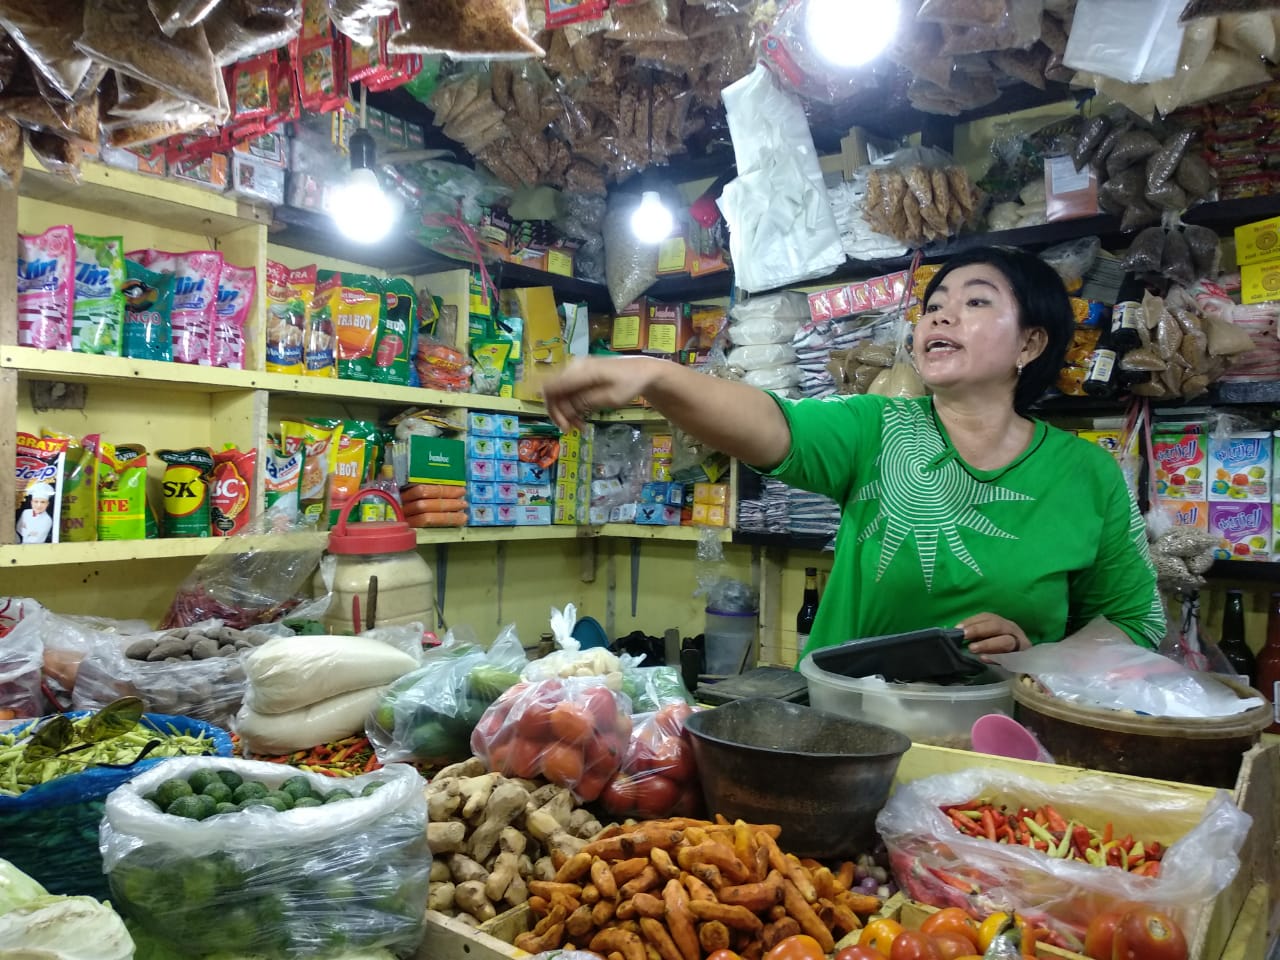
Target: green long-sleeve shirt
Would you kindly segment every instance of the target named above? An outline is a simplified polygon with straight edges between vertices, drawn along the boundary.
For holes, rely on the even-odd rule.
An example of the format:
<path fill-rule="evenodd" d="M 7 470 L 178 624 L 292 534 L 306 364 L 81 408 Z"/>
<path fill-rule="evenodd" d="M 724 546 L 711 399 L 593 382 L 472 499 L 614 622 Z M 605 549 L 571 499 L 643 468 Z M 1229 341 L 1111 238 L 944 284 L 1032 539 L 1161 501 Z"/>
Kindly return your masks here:
<path fill-rule="evenodd" d="M 977 470 L 961 460 L 928 398 L 907 399 L 855 396 L 778 402 L 791 428 L 791 450 L 772 475 L 788 484 L 828 496 L 843 507 L 834 564 L 805 653 L 847 640 L 937 626 L 946 628 L 980 612 L 992 612 L 1018 623 L 1032 643 L 1055 642 L 1101 615 L 1142 645 L 1156 646 L 1167 629 L 1141 516 L 1114 459 L 1103 449 L 1037 420 L 1029 447 L 1011 463 L 994 471 Z"/>

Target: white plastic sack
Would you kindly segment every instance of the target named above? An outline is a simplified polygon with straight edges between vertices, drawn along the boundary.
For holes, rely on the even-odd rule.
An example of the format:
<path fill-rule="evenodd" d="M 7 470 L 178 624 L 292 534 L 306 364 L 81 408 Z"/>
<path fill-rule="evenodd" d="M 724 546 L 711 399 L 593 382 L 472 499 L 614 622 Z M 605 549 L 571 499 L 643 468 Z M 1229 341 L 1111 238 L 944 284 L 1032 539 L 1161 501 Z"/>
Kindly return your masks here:
<path fill-rule="evenodd" d="M 1239 714 L 1262 704 L 1260 697 L 1243 698 L 1208 674 L 1193 671 L 1168 658 L 1130 642 L 1075 635 L 1059 643 L 1038 645 L 1021 652 L 994 655 L 990 658 L 1009 671 L 1030 674 L 1055 697 L 1068 702 L 1116 710 L 1128 710 L 1157 717 L 1202 718 L 1224 717 Z"/>
<path fill-rule="evenodd" d="M 1185 0 L 1079 0 L 1063 60 L 1065 65 L 1080 71 L 1099 74 L 1129 83 L 1148 83 L 1172 77 L 1177 69 L 1182 45 L 1184 26 L 1178 22 Z"/>
<path fill-rule="evenodd" d="M 260 714 L 285 714 L 351 691 L 388 684 L 419 666 L 419 659 L 382 641 L 364 636 L 293 636 L 272 639 L 245 657 L 244 666 L 249 685 L 245 698 L 246 707 Z"/>
<path fill-rule="evenodd" d="M 803 322 L 802 318 L 782 317 L 759 317 L 740 322 L 732 322 L 727 329 L 727 337 L 731 343 L 742 346 L 751 345 L 790 344 Z"/>
<path fill-rule="evenodd" d="M 795 364 L 796 352 L 788 342 L 754 345 L 739 346 L 729 352 L 727 362 L 732 366 L 748 371 Z"/>
<path fill-rule="evenodd" d="M 844 254 L 806 117 L 799 99 L 781 88 L 766 67 L 758 64 L 753 73 L 729 86 L 722 93 L 733 143 L 739 176 L 726 187 L 718 202 L 730 231 L 730 242 L 738 286 L 750 292 L 771 289 L 827 274 L 844 262 Z"/>
<path fill-rule="evenodd" d="M 602 677 L 606 686 L 615 691 L 622 689 L 622 661 L 610 651 L 599 647 L 583 650 L 572 632 L 576 619 L 576 606 L 568 603 L 563 610 L 551 608 L 550 626 L 558 649 L 545 657 L 530 662 L 521 673 L 521 680 L 533 682 L 555 678 L 566 678 L 584 676 Z"/>
<path fill-rule="evenodd" d="M 377 704 L 386 686 L 378 685 L 344 693 L 287 713 L 271 714 L 259 713 L 244 705 L 235 716 L 232 726 L 248 752 L 268 756 L 281 756 L 347 737 L 363 731 L 365 717 Z"/>

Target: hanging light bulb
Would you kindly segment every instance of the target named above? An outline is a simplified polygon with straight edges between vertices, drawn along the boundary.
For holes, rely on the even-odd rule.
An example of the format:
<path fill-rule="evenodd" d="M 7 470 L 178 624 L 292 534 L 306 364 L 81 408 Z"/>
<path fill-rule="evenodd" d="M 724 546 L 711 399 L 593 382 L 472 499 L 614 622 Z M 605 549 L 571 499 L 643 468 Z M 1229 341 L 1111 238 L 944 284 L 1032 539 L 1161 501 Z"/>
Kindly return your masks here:
<path fill-rule="evenodd" d="M 349 146 L 352 168 L 346 180 L 336 191 L 331 204 L 331 217 L 341 234 L 358 243 L 370 244 L 379 242 L 390 233 L 399 216 L 399 204 L 383 190 L 373 169 L 375 146 L 371 135 L 362 127 L 352 135 Z"/>
<path fill-rule="evenodd" d="M 845 68 L 861 67 L 875 59 L 887 49 L 897 32 L 901 14 L 901 0 L 807 0 L 806 29 L 811 46 L 820 57 L 835 66 Z"/>
<path fill-rule="evenodd" d="M 674 228 L 674 218 L 671 211 L 663 204 L 658 191 L 643 191 L 641 202 L 631 216 L 631 228 L 636 238 L 643 244 L 656 244 L 669 237 Z"/>

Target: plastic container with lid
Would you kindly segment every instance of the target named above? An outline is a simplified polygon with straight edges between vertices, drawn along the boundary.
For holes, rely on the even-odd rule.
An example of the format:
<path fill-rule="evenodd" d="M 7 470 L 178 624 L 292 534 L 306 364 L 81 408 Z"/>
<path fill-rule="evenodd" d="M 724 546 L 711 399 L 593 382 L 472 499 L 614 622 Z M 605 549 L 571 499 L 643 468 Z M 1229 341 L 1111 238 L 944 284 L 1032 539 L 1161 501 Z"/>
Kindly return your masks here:
<path fill-rule="evenodd" d="M 756 611 L 737 612 L 717 610 L 707 606 L 706 611 L 705 642 L 706 674 L 712 676 L 729 676 L 741 673 L 750 654 L 752 644 L 756 640 L 758 616 Z"/>
<path fill-rule="evenodd" d="M 349 499 L 336 525 L 329 533 L 328 552 L 336 557 L 332 602 L 325 620 L 325 628 L 336 633 L 361 632 L 372 618 L 372 626 L 379 627 L 419 622 L 427 632 L 435 630 L 435 607 L 432 570 L 418 551 L 415 531 L 405 521 L 400 504 L 384 491 L 367 487 Z M 384 521 L 349 523 L 350 511 L 374 496 L 386 500 L 396 519 Z"/>

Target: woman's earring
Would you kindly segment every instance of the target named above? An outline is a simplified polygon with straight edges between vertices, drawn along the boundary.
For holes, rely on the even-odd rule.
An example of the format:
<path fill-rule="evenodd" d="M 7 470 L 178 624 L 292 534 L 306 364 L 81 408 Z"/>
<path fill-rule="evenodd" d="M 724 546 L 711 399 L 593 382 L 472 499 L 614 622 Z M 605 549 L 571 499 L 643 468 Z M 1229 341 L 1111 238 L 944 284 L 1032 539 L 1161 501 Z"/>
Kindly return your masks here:
<path fill-rule="evenodd" d="M 1024 361 L 1020 359 L 1017 361 L 1016 368 L 1017 374 L 1019 377 L 1022 373 L 1024 368 Z"/>

